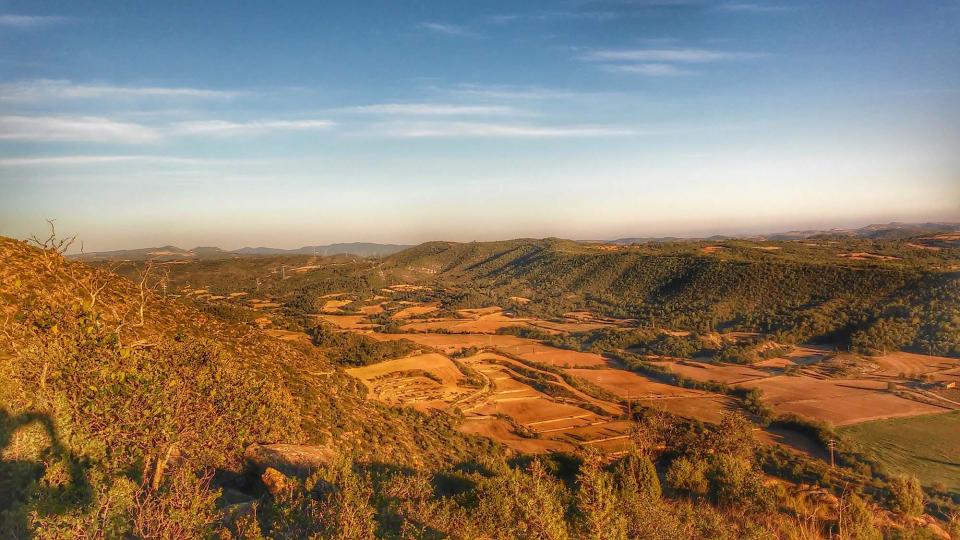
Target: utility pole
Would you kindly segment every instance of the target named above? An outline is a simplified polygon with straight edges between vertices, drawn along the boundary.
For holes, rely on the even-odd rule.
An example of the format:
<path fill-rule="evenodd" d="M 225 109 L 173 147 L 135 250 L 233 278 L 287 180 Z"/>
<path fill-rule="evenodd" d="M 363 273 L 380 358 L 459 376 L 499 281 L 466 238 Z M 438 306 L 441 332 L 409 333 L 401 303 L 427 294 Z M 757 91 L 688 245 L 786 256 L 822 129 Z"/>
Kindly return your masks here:
<path fill-rule="evenodd" d="M 835 462 L 834 455 L 835 447 L 837 442 L 835 439 L 831 439 L 828 441 L 828 445 L 830 452 L 831 469 L 835 467 Z"/>

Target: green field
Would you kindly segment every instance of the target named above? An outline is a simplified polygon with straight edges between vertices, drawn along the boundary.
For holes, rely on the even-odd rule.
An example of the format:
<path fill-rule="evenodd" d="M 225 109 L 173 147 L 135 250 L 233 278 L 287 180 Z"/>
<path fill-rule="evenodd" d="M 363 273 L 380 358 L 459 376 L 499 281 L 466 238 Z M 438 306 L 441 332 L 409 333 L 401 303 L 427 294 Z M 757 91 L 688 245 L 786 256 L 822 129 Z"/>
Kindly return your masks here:
<path fill-rule="evenodd" d="M 939 481 L 952 490 L 960 491 L 960 410 L 949 413 L 870 422 L 842 428 L 841 432 L 857 442 L 867 454 L 883 465 L 892 473 L 908 473 L 916 476 L 927 486 Z"/>

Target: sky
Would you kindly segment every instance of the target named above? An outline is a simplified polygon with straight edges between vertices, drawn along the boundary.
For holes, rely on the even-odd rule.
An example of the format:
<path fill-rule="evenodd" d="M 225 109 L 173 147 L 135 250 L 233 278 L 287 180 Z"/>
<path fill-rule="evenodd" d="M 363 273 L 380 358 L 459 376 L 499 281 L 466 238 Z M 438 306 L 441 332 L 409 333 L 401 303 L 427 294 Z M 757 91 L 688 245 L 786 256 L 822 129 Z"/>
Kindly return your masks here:
<path fill-rule="evenodd" d="M 608 239 L 631 236 L 734 234 L 852 226 L 891 221 L 960 221 L 960 1 L 612 0 L 264 1 L 0 0 L 0 235 L 22 238 L 46 231 L 45 219 L 55 219 L 60 234 L 77 235 L 86 251 L 156 246 L 285 247 L 352 241 L 411 243 L 437 239 L 462 241 L 551 236 L 579 239 Z"/>

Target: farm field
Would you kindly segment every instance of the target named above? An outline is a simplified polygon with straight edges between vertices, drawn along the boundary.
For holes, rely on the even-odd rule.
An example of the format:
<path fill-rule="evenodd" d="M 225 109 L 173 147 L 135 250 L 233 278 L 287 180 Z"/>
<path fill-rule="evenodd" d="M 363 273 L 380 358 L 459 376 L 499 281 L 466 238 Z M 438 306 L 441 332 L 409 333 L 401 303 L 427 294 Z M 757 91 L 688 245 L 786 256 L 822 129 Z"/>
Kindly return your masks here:
<path fill-rule="evenodd" d="M 960 493 L 960 410 L 949 413 L 869 422 L 843 428 L 840 432 L 854 441 L 869 455 L 888 468 L 892 473 L 908 473 L 917 476 L 927 487 L 938 481 L 955 493 Z"/>
<path fill-rule="evenodd" d="M 465 385 L 465 375 L 454 362 L 442 354 L 428 353 L 346 370 L 348 374 L 360 380 L 368 389 L 368 397 L 395 406 L 410 406 L 421 410 L 430 409 L 448 410 L 456 407 L 465 416 L 460 428 L 465 432 L 489 436 L 519 451 L 540 452 L 571 449 L 580 444 L 594 444 L 601 448 L 622 448 L 629 427 L 626 422 L 614 420 L 625 411 L 620 405 L 593 398 L 570 386 L 557 375 L 537 370 L 511 358 L 490 352 L 483 352 L 458 360 L 483 379 L 480 388 Z M 529 378 L 530 373 L 539 373 L 539 383 Z"/>
<path fill-rule="evenodd" d="M 464 376 L 449 358 L 439 354 L 429 353 L 346 370 L 348 374 L 360 380 L 368 389 L 370 396 L 391 405 L 413 406 L 420 409 L 427 408 L 443 408 L 458 397 L 471 392 L 457 384 Z"/>
<path fill-rule="evenodd" d="M 413 305 L 400 310 L 396 312 L 392 315 L 392 318 L 400 320 L 407 319 L 413 317 L 427 314 L 436 311 L 439 306 L 430 304 L 428 305 Z"/>
<path fill-rule="evenodd" d="M 362 330 L 374 328 L 376 325 L 369 323 L 366 317 L 361 315 L 342 315 L 323 314 L 315 316 L 317 319 L 331 324 L 341 329 L 352 330 Z"/>
<path fill-rule="evenodd" d="M 570 374 L 595 384 L 623 398 L 636 399 L 654 399 L 684 397 L 699 397 L 707 394 L 707 392 L 679 387 L 654 381 L 640 374 L 617 369 L 579 369 L 573 368 L 564 370 Z"/>
<path fill-rule="evenodd" d="M 324 302 L 322 309 L 323 312 L 336 313 L 340 312 L 342 307 L 350 304 L 353 301 L 348 299 L 344 300 L 331 299 Z"/>
<path fill-rule="evenodd" d="M 652 407 L 676 415 L 697 420 L 708 423 L 719 423 L 725 414 L 729 412 L 740 410 L 739 404 L 732 397 L 715 394 L 707 394 L 702 396 L 681 397 L 661 399 L 642 399 L 637 402 L 643 406 Z"/>
<path fill-rule="evenodd" d="M 589 311 L 569 312 L 554 320 L 519 317 L 496 306 L 458 309 L 455 316 L 430 317 L 441 308 L 438 302 L 389 301 L 386 297 L 376 297 L 386 302 L 361 308 L 361 314 L 325 313 L 316 317 L 345 331 L 359 332 L 379 341 L 406 339 L 437 352 L 346 371 L 366 384 L 370 397 L 395 406 L 410 406 L 418 409 L 461 410 L 463 432 L 489 436 L 521 452 L 547 452 L 589 445 L 611 451 L 622 449 L 626 432 L 614 419 L 624 412 L 620 404 L 599 400 L 575 390 L 553 374 L 541 372 L 544 379 L 566 387 L 567 396 L 549 395 L 522 373 L 533 368 L 519 360 L 557 367 L 618 397 L 706 423 L 718 423 L 726 413 L 743 407 L 734 397 L 662 383 L 638 373 L 618 369 L 600 354 L 551 347 L 535 339 L 495 333 L 505 326 L 528 326 L 556 335 L 622 325 L 626 321 L 598 318 Z M 778 413 L 790 413 L 840 426 L 885 419 L 945 413 L 951 405 L 938 406 L 914 390 L 898 396 L 887 389 L 888 381 L 904 382 L 902 376 L 944 381 L 960 378 L 960 360 L 900 352 L 868 359 L 867 370 L 844 378 L 829 378 L 832 372 L 821 369 L 837 357 L 834 348 L 801 344 L 780 356 L 763 360 L 751 366 L 688 360 L 655 361 L 686 379 L 762 390 L 763 400 Z M 783 444 L 813 457 L 822 457 L 816 444 L 789 433 L 764 432 L 763 439 L 769 443 Z M 463 385 L 465 376 L 447 356 L 472 348 L 495 352 L 481 352 L 459 360 L 485 380 L 482 387 Z M 384 312 L 401 323 L 398 334 L 371 332 L 377 326 L 367 317 Z M 328 313 L 350 303 L 340 294 L 325 299 Z M 385 295 L 428 291 L 415 286 L 396 286 L 384 290 Z M 756 339 L 760 334 L 731 331 L 721 339 Z M 800 374 L 785 376 L 784 369 L 800 367 Z M 674 331 L 669 334 L 682 338 L 690 332 Z M 856 357 L 846 354 L 843 362 Z"/>
<path fill-rule="evenodd" d="M 747 366 L 728 364 L 709 364 L 701 362 L 684 360 L 668 363 L 670 370 L 686 378 L 704 382 L 714 381 L 729 384 L 736 384 L 757 379 L 761 379 L 770 376 L 768 372 Z"/>
<path fill-rule="evenodd" d="M 383 341 L 405 339 L 451 354 L 471 347 L 482 348 L 495 348 L 521 357 L 527 360 L 563 367 L 605 366 L 609 363 L 600 354 L 574 351 L 552 347 L 535 340 L 509 335 L 483 334 L 400 333 L 395 334 L 369 333 L 371 338 Z"/>
<path fill-rule="evenodd" d="M 874 375 L 893 378 L 914 377 L 922 375 L 928 375 L 935 380 L 954 381 L 960 381 L 960 360 L 953 358 L 923 355 L 900 351 L 882 356 L 870 358 L 880 365 L 880 370 L 873 373 Z"/>
<path fill-rule="evenodd" d="M 412 322 L 402 326 L 400 330 L 413 332 L 434 331 L 439 330 L 454 333 L 494 333 L 501 328 L 512 326 L 529 326 L 529 321 L 525 319 L 520 319 L 504 315 L 500 310 L 488 313 L 473 314 L 463 310 L 458 312 L 462 318 L 446 318 Z"/>
<path fill-rule="evenodd" d="M 747 388 L 760 388 L 763 392 L 764 400 L 775 408 L 776 412 L 790 413 L 821 420 L 840 426 L 881 419 L 947 412 L 948 409 L 899 397 L 887 391 L 884 382 L 865 379 L 846 380 L 840 379 L 820 379 L 802 375 L 798 376 L 774 376 L 758 380 L 744 382 L 738 385 Z"/>
<path fill-rule="evenodd" d="M 807 365 L 822 361 L 826 359 L 833 354 L 833 350 L 827 347 L 822 347 L 810 345 L 805 346 L 804 345 L 795 346 L 793 350 L 781 357 L 788 360 L 793 364 L 798 365 Z"/>

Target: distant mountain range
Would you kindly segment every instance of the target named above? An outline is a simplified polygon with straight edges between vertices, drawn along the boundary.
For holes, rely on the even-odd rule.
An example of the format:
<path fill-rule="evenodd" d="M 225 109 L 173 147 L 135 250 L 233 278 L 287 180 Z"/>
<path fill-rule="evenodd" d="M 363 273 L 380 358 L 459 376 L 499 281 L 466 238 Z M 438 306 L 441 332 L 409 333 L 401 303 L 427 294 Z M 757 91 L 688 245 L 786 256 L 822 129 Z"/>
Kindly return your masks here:
<path fill-rule="evenodd" d="M 891 240 L 947 233 L 960 232 L 960 223 L 943 222 L 909 223 L 892 222 L 885 224 L 872 224 L 865 227 L 850 229 L 807 230 L 790 231 L 770 234 L 735 236 L 716 235 L 708 237 L 691 238 L 673 237 L 644 237 L 622 238 L 610 241 L 600 242 L 623 245 L 636 244 L 693 241 L 718 241 L 734 239 L 740 239 L 760 241 L 773 241 L 800 240 L 836 237 L 845 238 L 861 238 L 883 240 Z"/>
<path fill-rule="evenodd" d="M 71 257 L 87 261 L 138 260 L 154 259 L 159 260 L 211 260 L 245 256 L 296 255 L 309 255 L 326 256 L 344 254 L 366 257 L 390 255 L 411 247 L 407 245 L 366 243 L 337 243 L 326 245 L 306 246 L 295 249 L 285 249 L 262 247 L 245 247 L 237 250 L 229 251 L 216 247 L 196 247 L 192 249 L 184 249 L 170 245 L 159 247 L 77 254 Z"/>
<path fill-rule="evenodd" d="M 157 247 L 78 254 L 71 257 L 87 261 L 130 260 L 212 260 L 243 256 L 307 255 L 326 256 L 344 254 L 366 257 L 384 257 L 408 249 L 412 245 L 367 243 L 354 243 L 337 243 L 326 245 L 306 246 L 295 249 L 284 249 L 265 247 L 245 247 L 230 251 L 214 247 L 196 247 L 189 250 L 170 245 Z M 593 240 L 580 242 L 627 245 L 632 244 L 707 241 L 719 241 L 737 239 L 760 241 L 777 241 L 834 238 L 860 238 L 884 240 L 891 240 L 960 232 L 960 223 L 943 222 L 911 223 L 892 222 L 885 224 L 875 224 L 853 229 L 803 230 L 767 234 L 736 236 L 717 235 L 706 237 L 634 237 L 611 240 Z"/>

